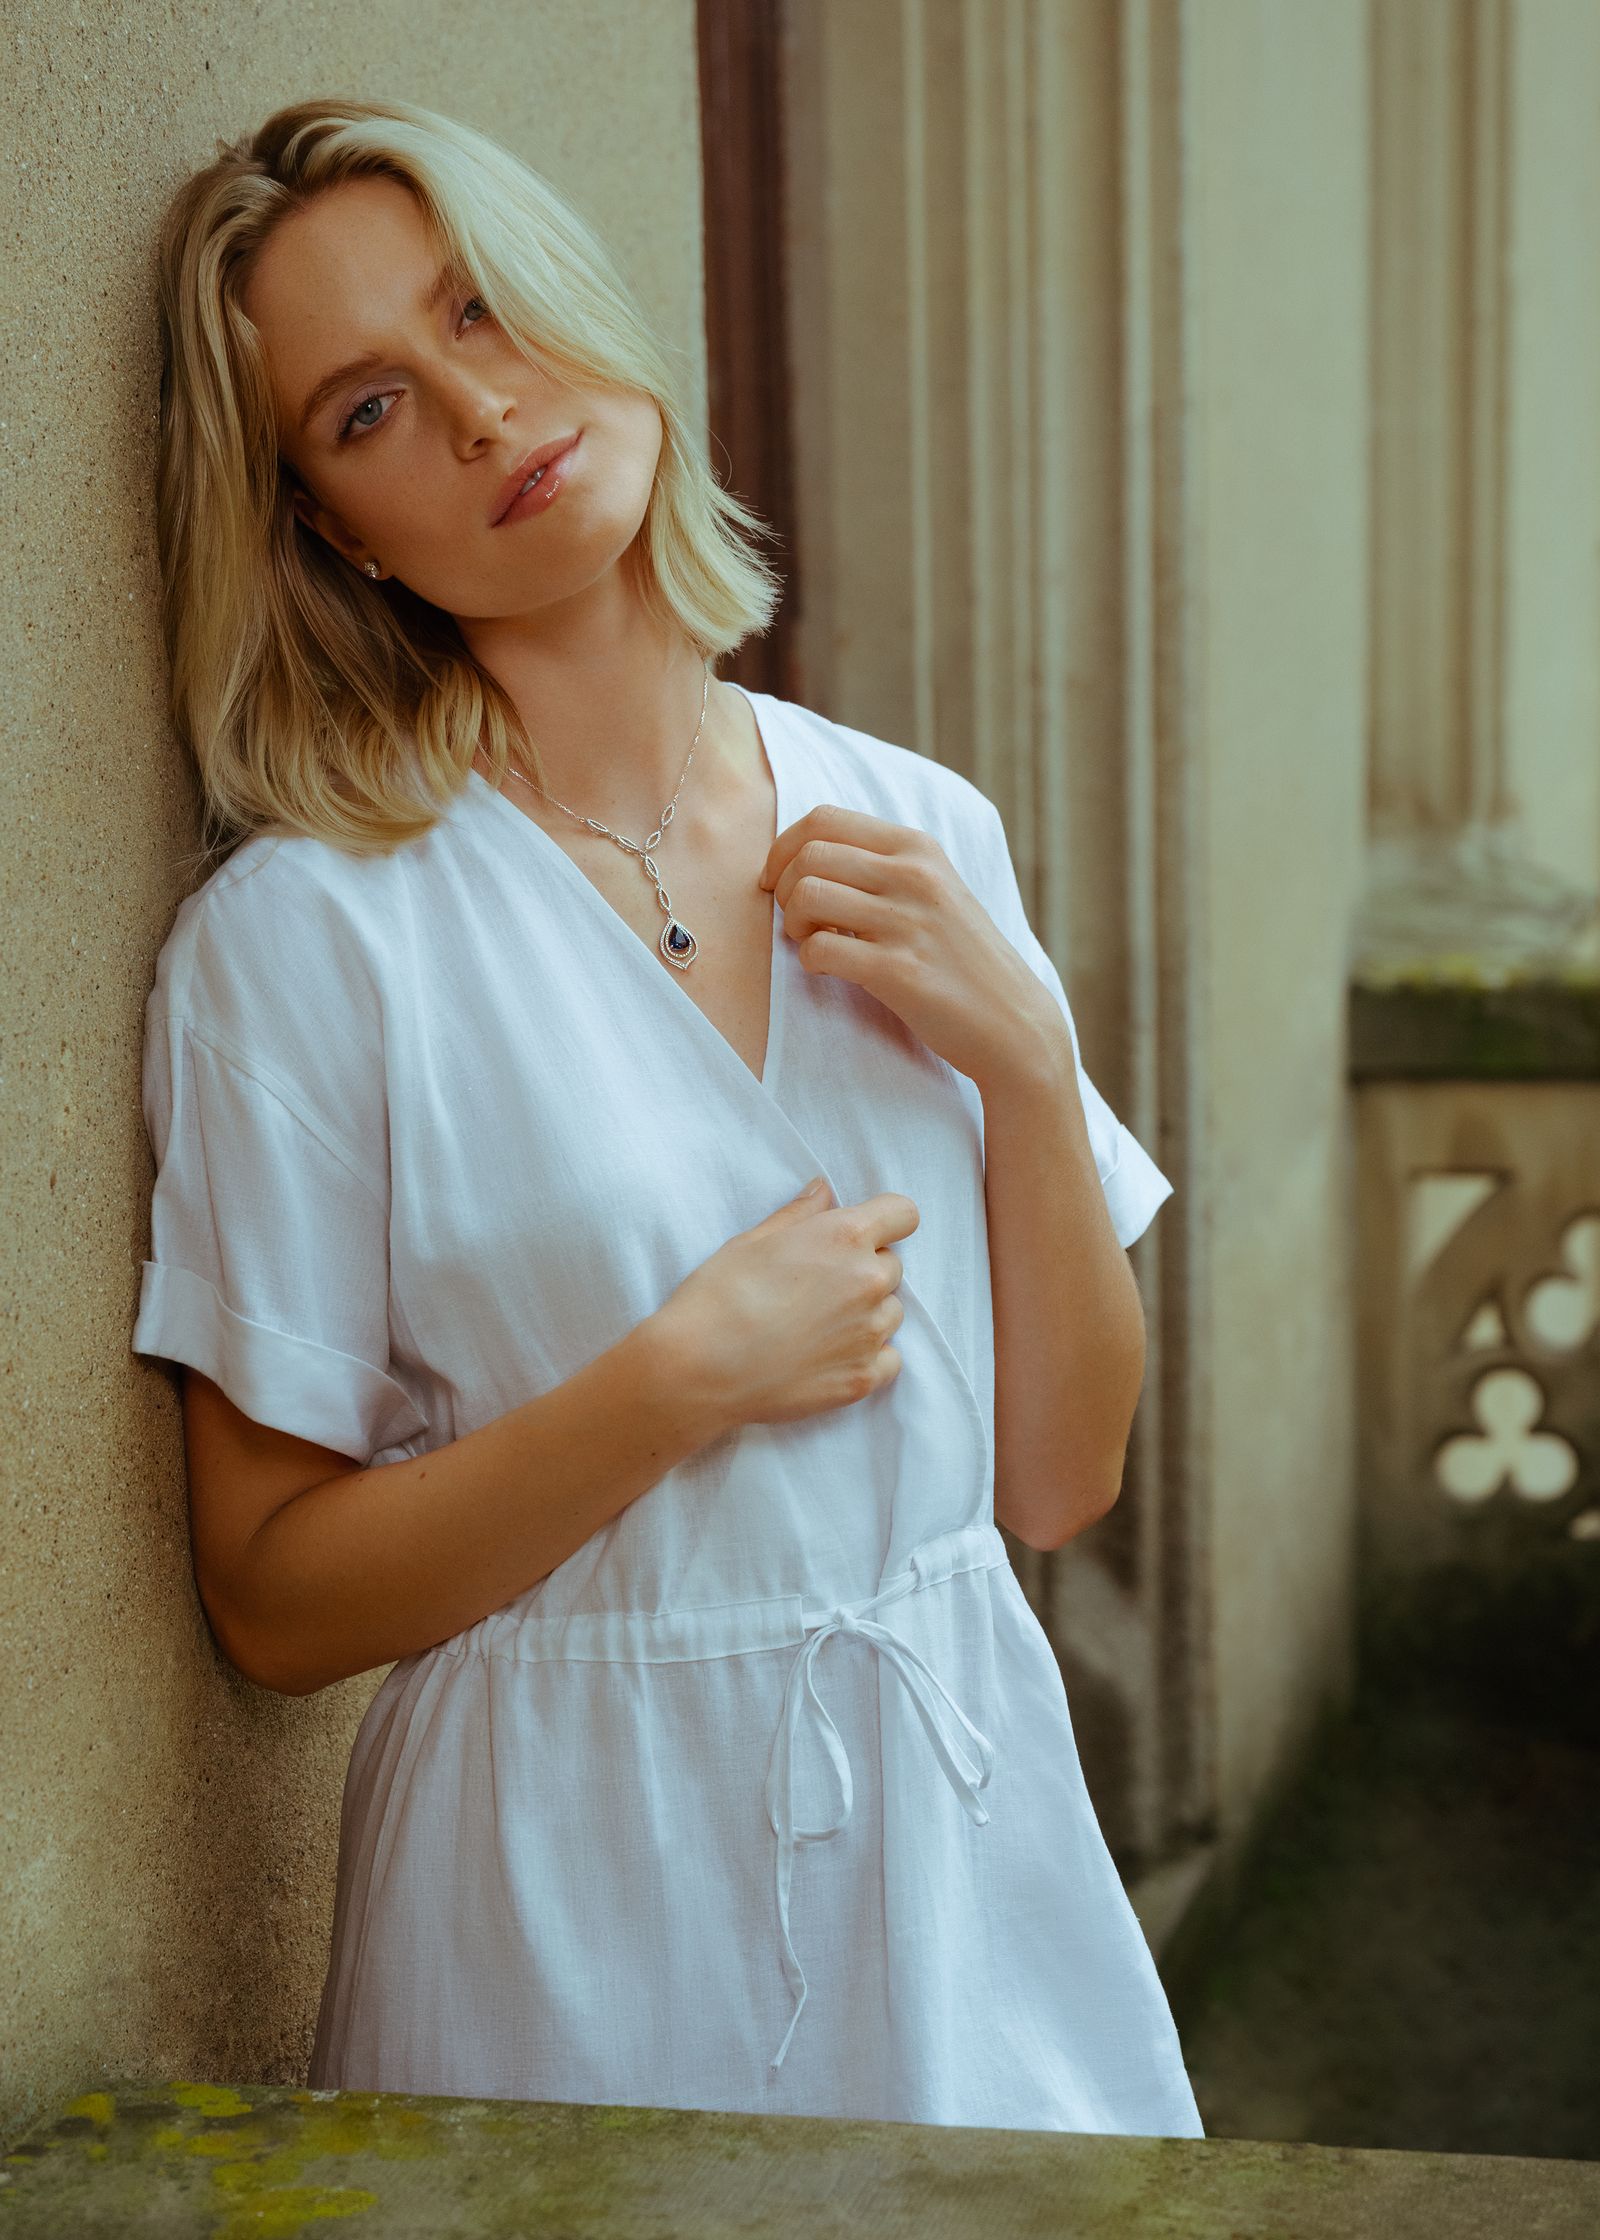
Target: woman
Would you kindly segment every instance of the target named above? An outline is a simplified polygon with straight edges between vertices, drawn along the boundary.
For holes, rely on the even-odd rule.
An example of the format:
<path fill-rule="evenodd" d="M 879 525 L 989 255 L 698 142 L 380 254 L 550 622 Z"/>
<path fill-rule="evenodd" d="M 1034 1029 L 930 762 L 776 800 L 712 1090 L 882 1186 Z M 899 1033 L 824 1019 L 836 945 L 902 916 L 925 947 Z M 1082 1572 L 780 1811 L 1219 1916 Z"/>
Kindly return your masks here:
<path fill-rule="evenodd" d="M 486 138 L 413 106 L 337 101 L 287 108 L 184 186 L 160 248 L 165 339 L 159 521 L 175 713 L 218 827 L 239 843 L 177 911 L 148 1006 L 144 1106 L 158 1165 L 135 1351 L 182 1363 L 197 1576 L 220 1645 L 249 1677 L 295 1695 L 392 1663 L 359 1728 L 345 1787 L 332 1949 L 310 2072 L 320 2086 L 1183 2135 L 1201 2130 L 1166 1999 L 1085 1793 L 1059 1672 L 995 1523 L 1054 1547 L 1114 1500 L 1144 1357 L 1138 1296 L 1124 1253 L 1171 1187 L 1088 1080 L 1060 979 L 1027 924 L 999 813 L 955 771 L 777 698 L 713 680 L 714 661 L 771 618 L 778 585 L 746 540 L 760 525 L 708 473 L 669 364 L 596 239 L 546 185 Z"/>

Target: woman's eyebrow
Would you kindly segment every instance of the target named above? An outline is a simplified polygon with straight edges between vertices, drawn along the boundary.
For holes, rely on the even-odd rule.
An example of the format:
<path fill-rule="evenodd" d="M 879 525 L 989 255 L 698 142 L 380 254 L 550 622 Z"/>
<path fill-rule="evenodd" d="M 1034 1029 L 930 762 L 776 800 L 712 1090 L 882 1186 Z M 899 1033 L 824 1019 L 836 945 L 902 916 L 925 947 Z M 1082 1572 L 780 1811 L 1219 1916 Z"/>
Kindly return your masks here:
<path fill-rule="evenodd" d="M 312 419 L 331 394 L 347 382 L 381 361 L 379 354 L 368 352 L 330 371 L 313 386 L 301 408 L 298 425 L 301 433 L 307 429 Z M 456 280 L 455 268 L 447 264 L 440 271 L 417 307 L 423 317 L 429 316 Z"/>

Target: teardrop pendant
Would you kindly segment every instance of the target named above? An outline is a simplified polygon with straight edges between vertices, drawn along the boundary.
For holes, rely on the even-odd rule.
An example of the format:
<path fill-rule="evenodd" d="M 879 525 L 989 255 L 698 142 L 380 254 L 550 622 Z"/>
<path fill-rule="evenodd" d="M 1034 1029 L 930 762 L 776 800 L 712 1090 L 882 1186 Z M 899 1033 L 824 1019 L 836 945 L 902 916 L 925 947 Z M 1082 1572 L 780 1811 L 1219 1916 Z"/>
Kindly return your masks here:
<path fill-rule="evenodd" d="M 680 969 L 686 969 L 698 953 L 698 942 L 689 929 L 673 916 L 669 918 L 660 935 L 659 947 L 666 961 Z"/>

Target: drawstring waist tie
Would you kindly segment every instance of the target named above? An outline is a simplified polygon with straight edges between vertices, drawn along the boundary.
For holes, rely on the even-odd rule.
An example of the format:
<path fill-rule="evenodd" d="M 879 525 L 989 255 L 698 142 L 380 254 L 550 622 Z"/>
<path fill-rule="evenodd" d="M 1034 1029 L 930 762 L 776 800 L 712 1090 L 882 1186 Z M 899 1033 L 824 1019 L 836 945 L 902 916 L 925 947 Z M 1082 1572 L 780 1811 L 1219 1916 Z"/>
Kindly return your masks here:
<path fill-rule="evenodd" d="M 814 1668 L 822 1644 L 834 1634 L 851 1635 L 871 1646 L 903 1686 L 940 1769 L 970 1820 L 982 1826 L 990 1817 L 978 1800 L 993 1771 L 996 1753 L 922 1656 L 898 1632 L 869 1614 L 960 1573 L 1009 1563 L 1008 1551 L 996 1525 L 978 1522 L 930 1538 L 913 1549 L 906 1566 L 866 1599 L 818 1609 L 792 1594 L 732 1604 L 693 1606 L 658 1612 L 615 1610 L 541 1616 L 537 1605 L 509 1605 L 421 1655 L 486 1655 L 533 1661 L 674 1662 L 794 1646 L 770 1754 L 765 1791 L 767 1814 L 776 1841 L 775 1890 L 784 1972 L 796 2002 L 771 2070 L 782 2065 L 807 1995 L 806 1980 L 790 1935 L 790 1897 L 796 1853 L 802 1844 L 830 1840 L 847 1825 L 854 1805 L 851 1766 L 841 1736 L 816 1690 Z M 806 1731 L 819 1741 L 835 1776 L 839 1807 L 825 1826 L 796 1825 L 795 1746 Z M 976 1762 L 962 1749 L 962 1737 L 972 1746 Z"/>
<path fill-rule="evenodd" d="M 904 1686 L 940 1767 L 962 1807 L 975 1824 L 986 1824 L 990 1816 L 977 1799 L 993 1771 L 995 1752 L 923 1658 L 898 1633 L 864 1614 L 901 1598 L 927 1582 L 914 1566 L 873 1598 L 802 1616 L 808 1635 L 792 1660 L 770 1758 L 766 1794 L 769 1820 L 777 1840 L 775 1869 L 777 1904 L 787 1976 L 796 1997 L 790 2021 L 770 2068 L 781 2067 L 807 1995 L 806 1981 L 790 1935 L 789 1898 L 798 1845 L 832 1839 L 847 1825 L 854 1804 L 850 1761 L 836 1726 L 816 1691 L 813 1668 L 822 1643 L 834 1634 L 851 1634 L 871 1644 Z M 832 1820 L 817 1828 L 796 1825 L 794 1794 L 795 1741 L 808 1703 L 814 1716 L 810 1722 L 837 1776 L 839 1808 Z M 975 1746 L 976 1765 L 962 1752 L 951 1721 Z"/>

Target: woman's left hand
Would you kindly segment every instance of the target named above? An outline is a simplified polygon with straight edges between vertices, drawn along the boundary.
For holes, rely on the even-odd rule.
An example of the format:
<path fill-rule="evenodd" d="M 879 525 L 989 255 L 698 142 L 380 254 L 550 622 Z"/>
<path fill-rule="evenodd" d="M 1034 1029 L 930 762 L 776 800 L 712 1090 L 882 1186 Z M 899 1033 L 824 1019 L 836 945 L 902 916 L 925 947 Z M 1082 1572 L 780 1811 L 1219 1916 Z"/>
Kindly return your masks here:
<path fill-rule="evenodd" d="M 805 971 L 829 973 L 858 985 L 890 1008 L 929 1048 L 980 1085 L 1063 1054 L 1071 1074 L 1070 1043 L 1064 1019 L 1050 992 L 955 871 L 943 848 L 930 834 L 855 810 L 821 803 L 776 835 L 759 883 L 774 892 Z"/>

